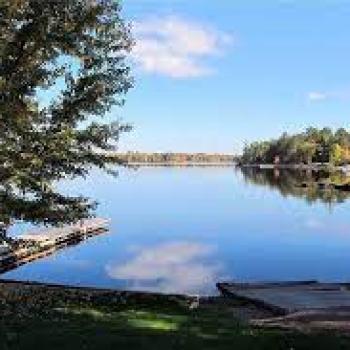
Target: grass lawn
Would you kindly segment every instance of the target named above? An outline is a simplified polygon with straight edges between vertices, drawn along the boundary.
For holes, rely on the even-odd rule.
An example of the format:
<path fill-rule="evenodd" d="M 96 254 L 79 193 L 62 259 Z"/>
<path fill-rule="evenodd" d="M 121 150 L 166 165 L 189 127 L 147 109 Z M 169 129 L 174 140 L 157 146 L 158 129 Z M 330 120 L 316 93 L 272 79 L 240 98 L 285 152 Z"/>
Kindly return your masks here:
<path fill-rule="evenodd" d="M 301 333 L 256 329 L 252 328 L 234 316 L 234 305 L 223 303 L 200 304 L 198 308 L 190 309 L 186 303 L 161 297 L 157 303 L 152 299 L 141 297 L 125 298 L 123 302 L 115 302 L 109 297 L 84 300 L 78 296 L 70 297 L 58 290 L 52 291 L 33 291 L 11 295 L 5 290 L 2 294 L 0 289 L 0 349 L 51 349 L 55 350 L 72 349 L 138 349 L 202 349 L 264 349 L 268 350 L 279 349 L 328 349 L 350 349 L 350 338 L 335 334 L 315 333 L 306 335 Z"/>
<path fill-rule="evenodd" d="M 128 305 L 94 305 L 90 303 L 70 303 L 65 304 L 61 302 L 59 308 L 55 305 L 49 308 L 45 304 L 44 308 L 33 308 L 23 316 L 23 308 L 18 313 L 12 312 L 6 317 L 0 317 L 0 329 L 1 349 L 55 349 L 59 350 L 68 349 L 151 349 L 247 349 L 251 350 L 258 349 L 315 349 L 350 349 L 350 338 L 334 334 L 312 334 L 306 335 L 297 333 L 254 329 L 239 322 L 234 318 L 232 309 L 214 305 L 201 307 L 191 310 L 187 307 L 176 304 L 147 305 L 147 303 Z"/>

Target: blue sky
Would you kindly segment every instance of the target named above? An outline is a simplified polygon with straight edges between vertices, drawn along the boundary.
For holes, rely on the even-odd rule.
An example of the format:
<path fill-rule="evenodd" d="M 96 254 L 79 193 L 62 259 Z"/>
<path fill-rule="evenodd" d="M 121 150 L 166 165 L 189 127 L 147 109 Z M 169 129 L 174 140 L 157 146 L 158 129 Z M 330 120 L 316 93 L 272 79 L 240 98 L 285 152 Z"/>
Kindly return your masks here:
<path fill-rule="evenodd" d="M 257 1 L 209 0 L 123 0 L 124 16 L 133 23 L 136 46 L 132 55 L 136 87 L 128 94 L 126 106 L 120 111 L 114 111 L 136 127 L 132 133 L 122 138 L 120 150 L 234 152 L 239 150 L 245 141 L 274 137 L 285 131 L 294 132 L 311 125 L 315 126 L 350 127 L 350 0 L 261 0 Z"/>

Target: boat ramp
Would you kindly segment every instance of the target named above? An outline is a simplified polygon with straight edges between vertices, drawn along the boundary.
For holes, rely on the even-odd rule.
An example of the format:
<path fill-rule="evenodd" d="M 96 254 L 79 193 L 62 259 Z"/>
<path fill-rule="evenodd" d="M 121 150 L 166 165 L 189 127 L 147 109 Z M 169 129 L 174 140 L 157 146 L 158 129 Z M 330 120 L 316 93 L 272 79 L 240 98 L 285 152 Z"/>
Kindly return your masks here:
<path fill-rule="evenodd" d="M 286 315 L 297 312 L 312 310 L 347 309 L 350 311 L 350 284 L 346 283 L 320 283 L 316 281 L 301 281 L 299 282 L 254 283 L 219 283 L 218 288 L 223 295 L 249 302 L 273 311 L 277 314 Z"/>

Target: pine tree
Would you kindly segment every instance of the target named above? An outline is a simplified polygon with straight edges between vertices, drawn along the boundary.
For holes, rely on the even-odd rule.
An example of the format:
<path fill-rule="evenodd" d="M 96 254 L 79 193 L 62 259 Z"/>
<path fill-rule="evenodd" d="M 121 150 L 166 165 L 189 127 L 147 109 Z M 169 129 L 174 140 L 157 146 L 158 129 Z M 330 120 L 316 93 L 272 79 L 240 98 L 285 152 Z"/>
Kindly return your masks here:
<path fill-rule="evenodd" d="M 67 198 L 54 191 L 52 183 L 61 179 L 87 175 L 94 165 L 106 171 L 113 160 L 107 156 L 108 151 L 114 151 L 120 134 L 131 129 L 118 121 L 111 124 L 100 122 L 101 118 L 115 106 L 123 106 L 125 93 L 133 86 L 126 58 L 132 46 L 130 31 L 121 16 L 121 7 L 118 1 L 108 0 L 0 0 L 0 187 L 1 199 L 10 198 L 11 208 L 17 200 L 23 200 L 28 208 L 44 203 L 47 208 L 52 207 L 57 214 L 52 220 L 62 220 L 72 207 L 77 218 L 86 215 L 91 207 L 87 200 L 80 198 Z M 6 203 L 2 200 L 0 211 L 5 212 Z"/>

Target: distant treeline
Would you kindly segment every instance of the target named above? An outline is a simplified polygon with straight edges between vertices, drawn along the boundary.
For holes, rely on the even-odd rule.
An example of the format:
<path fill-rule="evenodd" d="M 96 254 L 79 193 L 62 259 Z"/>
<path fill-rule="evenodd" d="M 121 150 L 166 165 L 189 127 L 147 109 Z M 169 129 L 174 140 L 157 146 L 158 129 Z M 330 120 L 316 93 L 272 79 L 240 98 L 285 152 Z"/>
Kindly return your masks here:
<path fill-rule="evenodd" d="M 169 164 L 174 163 L 179 164 L 196 163 L 201 164 L 208 163 L 233 163 L 236 159 L 233 155 L 219 154 L 193 153 L 152 153 L 130 152 L 119 154 L 115 155 L 123 161 L 128 163 L 132 163 Z"/>
<path fill-rule="evenodd" d="M 335 165 L 341 165 L 350 164 L 350 133 L 343 128 L 339 129 L 334 132 L 329 128 L 318 129 L 316 128 L 308 128 L 305 132 L 290 135 L 285 133 L 277 139 L 252 143 L 245 146 L 243 152 L 240 162 L 244 164 L 295 164 L 328 163 Z"/>

